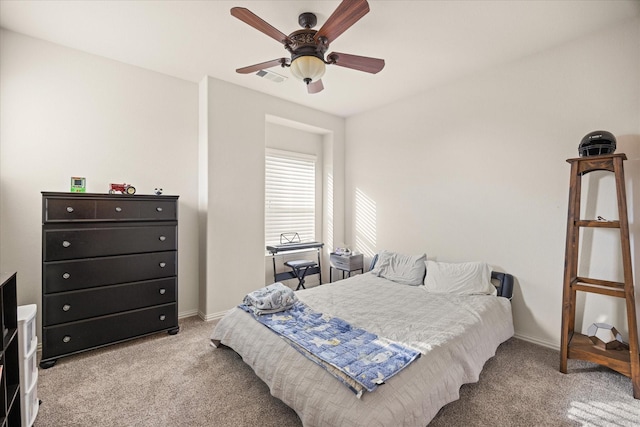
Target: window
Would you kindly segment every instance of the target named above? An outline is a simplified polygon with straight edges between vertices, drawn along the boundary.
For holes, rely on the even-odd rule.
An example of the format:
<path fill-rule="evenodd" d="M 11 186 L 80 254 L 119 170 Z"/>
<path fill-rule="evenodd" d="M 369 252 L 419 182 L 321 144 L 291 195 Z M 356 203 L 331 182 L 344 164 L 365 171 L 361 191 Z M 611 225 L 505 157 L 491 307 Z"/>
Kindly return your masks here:
<path fill-rule="evenodd" d="M 267 149 L 265 160 L 265 241 L 266 245 L 280 244 L 280 233 L 298 233 L 302 241 L 315 241 L 316 203 L 316 156 L 271 149 Z"/>

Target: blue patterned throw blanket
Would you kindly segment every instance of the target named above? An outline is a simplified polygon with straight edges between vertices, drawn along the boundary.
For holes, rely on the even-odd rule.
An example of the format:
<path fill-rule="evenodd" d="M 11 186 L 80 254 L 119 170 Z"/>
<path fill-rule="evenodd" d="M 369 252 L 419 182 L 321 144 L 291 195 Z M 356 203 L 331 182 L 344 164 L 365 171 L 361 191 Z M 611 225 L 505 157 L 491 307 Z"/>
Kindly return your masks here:
<path fill-rule="evenodd" d="M 296 301 L 291 308 L 277 313 L 257 315 L 246 304 L 240 304 L 240 308 L 252 314 L 255 319 L 285 339 L 302 354 L 325 369 L 351 389 L 360 398 L 364 390 L 371 392 L 403 369 L 420 356 L 420 352 L 383 338 L 359 328 L 355 328 L 342 319 L 314 311 L 304 303 Z"/>

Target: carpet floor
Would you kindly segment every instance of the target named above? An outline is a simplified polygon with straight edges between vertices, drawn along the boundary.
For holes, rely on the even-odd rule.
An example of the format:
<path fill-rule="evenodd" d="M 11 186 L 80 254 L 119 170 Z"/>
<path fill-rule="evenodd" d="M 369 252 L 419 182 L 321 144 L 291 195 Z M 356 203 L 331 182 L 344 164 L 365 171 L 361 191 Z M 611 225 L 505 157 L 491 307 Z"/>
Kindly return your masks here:
<path fill-rule="evenodd" d="M 106 426 L 302 426 L 294 411 L 272 396 L 268 388 L 241 359 L 236 353 L 228 349 L 214 349 L 209 344 L 209 336 L 215 324 L 192 317 L 180 321 L 181 332 L 173 336 L 163 333 L 60 359 L 52 369 L 39 369 L 38 392 L 41 403 L 35 426 Z M 599 365 L 570 360 L 568 375 L 558 372 L 559 355 L 557 351 L 513 338 L 499 346 L 496 356 L 486 363 L 478 383 L 464 385 L 460 391 L 460 399 L 445 406 L 431 422 L 432 426 L 640 426 L 640 400 L 633 399 L 630 379 Z"/>

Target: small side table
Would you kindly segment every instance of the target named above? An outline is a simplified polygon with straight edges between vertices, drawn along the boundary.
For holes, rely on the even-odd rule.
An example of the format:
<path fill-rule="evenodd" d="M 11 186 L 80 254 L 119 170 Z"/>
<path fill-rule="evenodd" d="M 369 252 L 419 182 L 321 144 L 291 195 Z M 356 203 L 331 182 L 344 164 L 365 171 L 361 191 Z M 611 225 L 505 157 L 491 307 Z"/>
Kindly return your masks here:
<path fill-rule="evenodd" d="M 340 255 L 335 253 L 330 253 L 330 282 L 332 282 L 332 272 L 334 268 L 338 270 L 342 271 L 342 276 L 344 279 L 344 273 L 347 272 L 348 276 L 346 277 L 351 277 L 351 272 L 360 270 L 364 274 L 363 259 L 363 254 Z"/>

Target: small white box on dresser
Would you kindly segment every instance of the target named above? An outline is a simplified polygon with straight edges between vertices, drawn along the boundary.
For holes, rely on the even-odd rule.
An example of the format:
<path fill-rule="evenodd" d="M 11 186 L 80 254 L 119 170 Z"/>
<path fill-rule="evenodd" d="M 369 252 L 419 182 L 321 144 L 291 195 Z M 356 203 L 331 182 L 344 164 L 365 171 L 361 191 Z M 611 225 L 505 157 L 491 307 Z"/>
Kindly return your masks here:
<path fill-rule="evenodd" d="M 31 427 L 34 423 L 38 411 L 39 403 L 37 396 L 37 380 L 38 376 L 37 353 L 37 345 L 38 341 L 36 333 L 36 322 L 37 306 L 34 304 L 19 306 L 17 312 L 20 367 L 20 392 L 22 420 L 22 427 Z"/>

